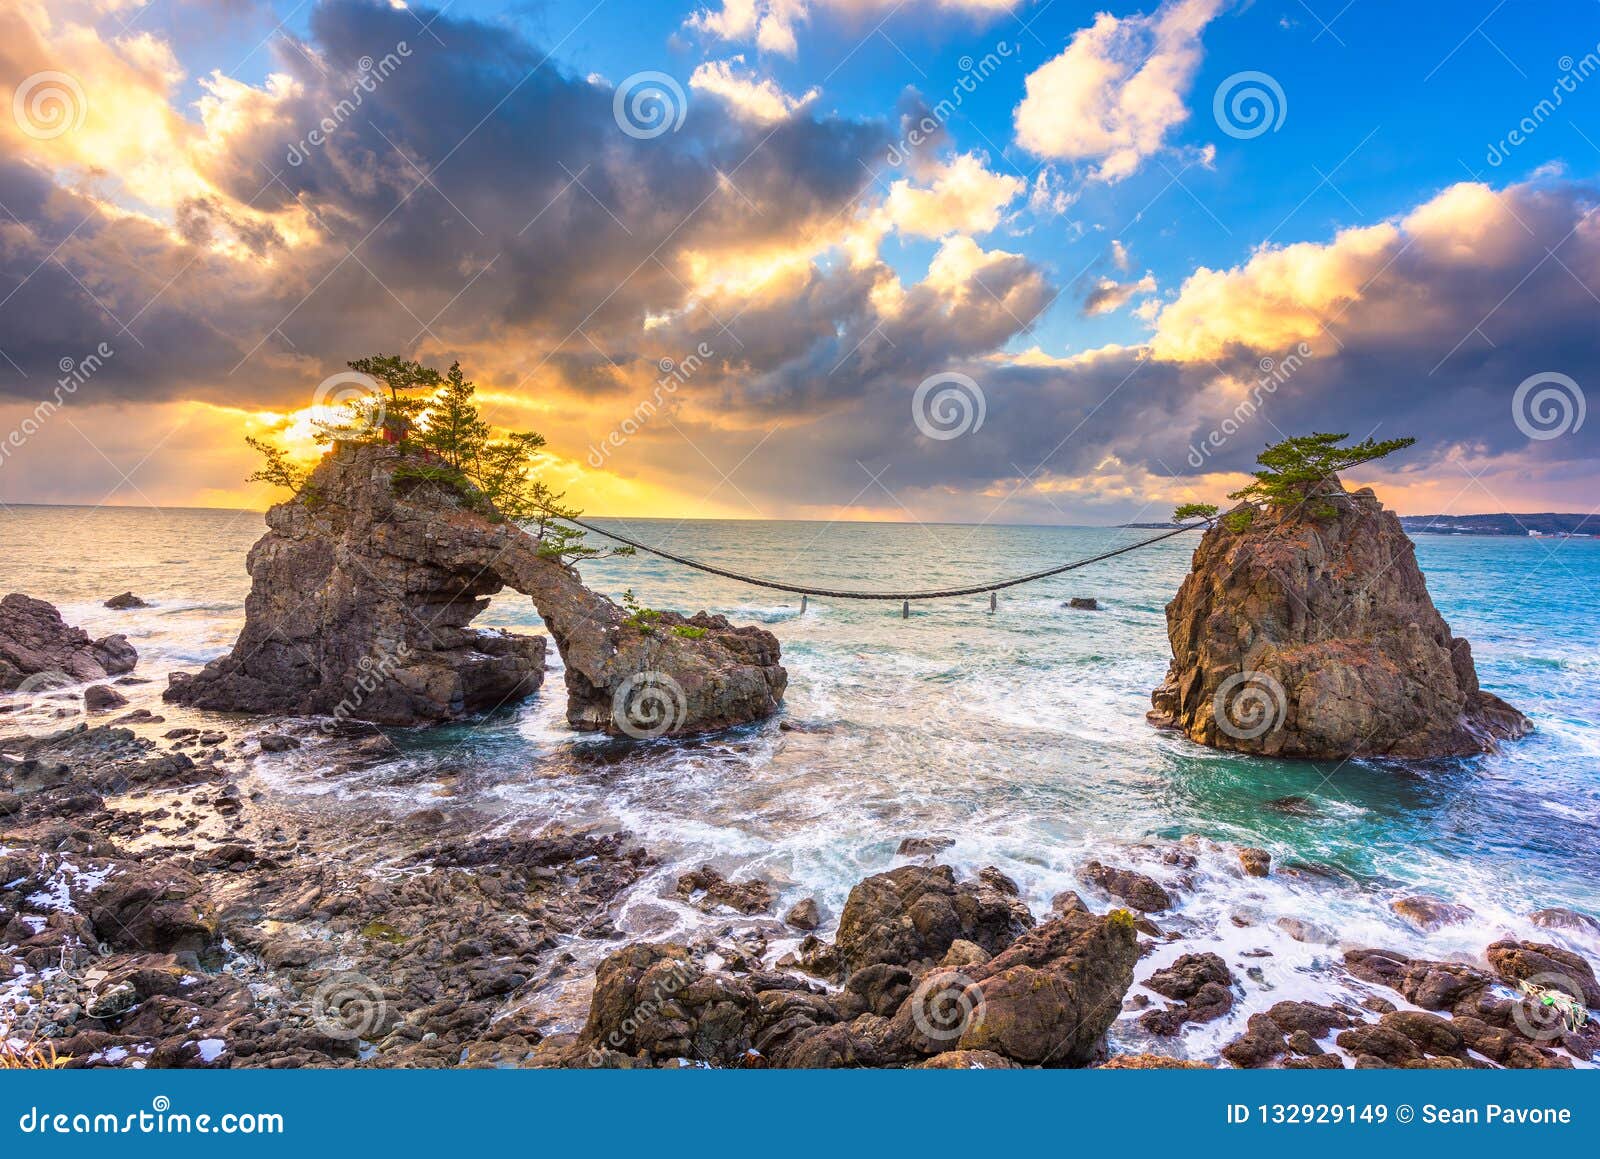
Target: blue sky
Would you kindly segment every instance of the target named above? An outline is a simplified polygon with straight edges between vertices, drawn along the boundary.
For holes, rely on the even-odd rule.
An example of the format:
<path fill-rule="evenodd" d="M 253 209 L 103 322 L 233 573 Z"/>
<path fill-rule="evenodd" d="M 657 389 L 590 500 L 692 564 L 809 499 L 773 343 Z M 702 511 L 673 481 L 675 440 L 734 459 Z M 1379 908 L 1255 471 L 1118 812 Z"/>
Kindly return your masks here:
<path fill-rule="evenodd" d="M 1600 142 L 1600 5 L 1586 0 L 1381 4 L 1373 0 L 1158 0 L 1097 5 L 1054 0 L 718 0 L 702 3 L 464 0 L 397 11 L 384 0 L 62 0 L 48 9 L 15 7 L 1 63 L 14 98 L 39 77 L 67 76 L 83 106 L 72 132 L 10 131 L 4 201 L 21 238 L 5 260 L 10 297 L 0 307 L 0 396 L 25 415 L 47 368 L 113 334 L 119 359 L 72 398 L 99 458 L 118 467 L 83 486 L 54 474 L 0 476 L 11 497 L 79 498 L 141 459 L 139 439 L 205 450 L 210 469 L 152 479 L 139 494 L 239 501 L 211 435 L 239 417 L 292 427 L 318 381 L 370 346 L 475 366 L 504 423 L 534 423 L 551 435 L 553 466 L 594 507 L 657 513 L 983 518 L 1000 503 L 1014 521 L 1110 520 L 1227 489 L 1266 440 L 1303 427 L 1420 435 L 1418 449 L 1382 476 L 1403 508 L 1505 509 L 1593 504 L 1593 430 L 1575 409 L 1561 438 L 1530 437 L 1511 411 L 1519 384 L 1556 373 L 1571 406 L 1586 407 L 1600 260 L 1593 222 Z M 975 381 L 987 425 L 955 441 L 906 423 L 915 388 L 941 373 Z M 682 124 L 659 135 L 618 133 L 614 89 L 658 71 L 678 86 Z M 598 446 L 661 387 L 654 368 L 704 346 L 716 352 L 622 448 Z M 351 76 L 404 40 L 413 52 L 298 161 L 290 148 L 350 94 Z M 960 104 L 931 143 L 904 162 L 890 150 L 906 121 L 959 92 Z M 1287 358 L 1300 342 L 1312 366 L 1238 412 L 1262 365 Z M 1225 101 L 1242 87 L 1267 94 L 1274 127 L 1248 132 Z M 819 470 L 835 485 L 811 508 L 784 498 Z M 743 485 L 698 500 L 738 463 Z M 33 452 L 54 462 L 68 449 L 44 434 Z M 880 467 L 901 481 L 859 494 Z M 1198 448 L 1229 424 L 1225 447 Z M 976 61 L 988 75 L 961 90 Z"/>

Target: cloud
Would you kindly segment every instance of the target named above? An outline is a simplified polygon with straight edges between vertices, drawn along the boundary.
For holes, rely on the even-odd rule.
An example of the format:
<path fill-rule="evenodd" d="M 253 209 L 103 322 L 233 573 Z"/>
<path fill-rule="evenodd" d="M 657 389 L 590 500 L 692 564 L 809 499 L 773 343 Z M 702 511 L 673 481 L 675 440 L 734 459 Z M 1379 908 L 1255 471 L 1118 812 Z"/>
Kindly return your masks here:
<path fill-rule="evenodd" d="M 794 58 L 798 51 L 796 28 L 810 20 L 814 10 L 819 8 L 857 22 L 868 17 L 884 18 L 900 11 L 921 7 L 982 19 L 1013 11 L 1022 0 L 720 0 L 721 6 L 696 9 L 685 22 L 685 26 L 724 41 L 746 43 L 753 41 L 762 51 Z"/>
<path fill-rule="evenodd" d="M 883 209 L 893 227 L 910 235 L 935 238 L 955 233 L 981 234 L 995 229 L 1004 210 L 1026 189 L 1026 181 L 1021 178 L 987 169 L 985 156 L 977 154 L 963 154 L 928 170 L 929 184 L 918 187 L 905 178 L 892 183 Z"/>
<path fill-rule="evenodd" d="M 1136 295 L 1155 293 L 1157 286 L 1154 276 L 1148 273 L 1136 281 L 1120 282 L 1108 277 L 1102 277 L 1096 280 L 1086 296 L 1082 311 L 1085 316 L 1095 316 L 1112 313 L 1128 303 Z"/>
<path fill-rule="evenodd" d="M 691 87 L 723 99 L 739 115 L 756 123 L 766 125 L 785 120 L 814 101 L 820 94 L 820 89 L 814 86 L 798 97 L 788 95 L 772 78 L 759 78 L 744 65 L 744 56 L 737 55 L 725 61 L 709 61 L 697 66 L 690 79 Z"/>
<path fill-rule="evenodd" d="M 1152 14 L 1119 18 L 1102 11 L 1090 26 L 1077 32 L 1063 52 L 1027 76 L 1026 95 L 1013 113 L 1018 143 L 1040 157 L 1096 163 L 1089 173 L 1094 180 L 1113 183 L 1131 175 L 1147 157 L 1163 147 L 1168 132 L 1188 118 L 1185 98 L 1202 58 L 1201 34 L 1227 0 L 1168 0 Z"/>

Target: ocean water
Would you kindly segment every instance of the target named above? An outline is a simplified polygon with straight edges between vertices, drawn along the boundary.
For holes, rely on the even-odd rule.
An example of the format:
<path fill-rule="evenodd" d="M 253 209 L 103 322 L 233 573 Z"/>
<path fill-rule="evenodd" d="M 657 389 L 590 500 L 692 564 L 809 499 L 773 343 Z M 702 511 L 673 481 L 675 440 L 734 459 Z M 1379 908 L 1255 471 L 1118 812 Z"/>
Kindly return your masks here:
<path fill-rule="evenodd" d="M 1600 541 L 1422 536 L 1417 551 L 1436 602 L 1456 633 L 1472 640 L 1482 683 L 1527 712 L 1538 731 L 1490 756 L 1422 764 L 1276 762 L 1217 753 L 1147 726 L 1143 716 L 1168 660 L 1163 609 L 1187 569 L 1194 541 L 1185 537 L 1002 595 L 992 616 L 985 595 L 915 606 L 905 621 L 898 605 L 814 600 L 801 616 L 797 598 L 721 580 L 643 555 L 582 564 L 587 582 L 615 597 L 628 587 L 649 607 L 719 612 L 777 633 L 791 679 L 782 718 L 695 741 L 621 742 L 573 733 L 565 724 L 561 676 L 553 670 L 540 697 L 475 722 L 394 734 L 405 755 L 391 766 L 330 781 L 300 753 L 260 757 L 254 772 L 280 790 L 398 811 L 440 805 L 439 786 L 417 770 L 450 769 L 460 790 L 443 804 L 474 808 L 512 828 L 554 823 L 626 828 L 663 861 L 628 897 L 620 926 L 639 937 L 682 936 L 711 920 L 669 896 L 677 873 L 707 861 L 731 876 L 762 875 L 781 887 L 780 909 L 814 895 L 831 921 L 860 877 L 894 866 L 902 837 L 944 834 L 956 842 L 943 858 L 963 872 L 994 864 L 1015 879 L 1038 914 L 1091 856 L 1175 878 L 1160 856 L 1179 842 L 1197 859 L 1182 875 L 1181 908 L 1162 923 L 1188 936 L 1144 959 L 1141 976 L 1186 950 L 1271 951 L 1250 961 L 1249 998 L 1232 1017 L 1192 1032 L 1176 1049 L 1203 1055 L 1234 1033 L 1247 1013 L 1285 997 L 1327 998 L 1341 947 L 1368 943 L 1439 957 L 1475 955 L 1506 934 L 1564 941 L 1595 956 L 1600 946 L 1528 924 L 1526 914 L 1552 904 L 1600 914 L 1600 647 Z M 1 512 L 0 589 L 45 597 L 91 633 L 124 630 L 142 654 L 133 700 L 176 718 L 205 717 L 158 704 L 168 671 L 194 668 L 228 649 L 242 621 L 245 553 L 264 528 L 259 514 L 221 511 L 14 507 Z M 838 587 L 925 588 L 1023 573 L 1150 535 L 1129 529 L 639 520 L 602 522 L 643 541 L 750 573 Z M 1471 907 L 1472 920 L 1424 934 L 1395 916 L 1389 903 L 1420 891 Z M 543 631 L 530 601 L 508 592 L 479 621 L 512 630 Z M 1238 845 L 1259 845 L 1300 874 L 1245 879 L 1236 865 Z M 128 588 L 155 604 L 145 611 L 111 612 L 100 601 Z M 1102 611 L 1070 611 L 1065 600 L 1094 595 Z M 1300 812 L 1273 806 L 1284 797 L 1305 798 Z M 1298 941 L 1280 924 L 1302 923 Z"/>

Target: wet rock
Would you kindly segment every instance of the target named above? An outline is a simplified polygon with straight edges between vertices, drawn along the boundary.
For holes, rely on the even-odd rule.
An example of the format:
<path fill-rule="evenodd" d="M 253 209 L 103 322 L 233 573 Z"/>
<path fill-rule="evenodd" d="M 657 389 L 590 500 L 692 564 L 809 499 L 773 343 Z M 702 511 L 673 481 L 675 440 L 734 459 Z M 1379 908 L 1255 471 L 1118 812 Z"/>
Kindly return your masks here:
<path fill-rule="evenodd" d="M 953 1050 L 941 1053 L 916 1065 L 920 1069 L 949 1069 L 966 1070 L 1019 1069 L 1021 1064 L 993 1051 L 981 1050 Z"/>
<path fill-rule="evenodd" d="M 1324 926 L 1298 918 L 1286 915 L 1276 918 L 1273 924 L 1287 933 L 1289 937 L 1298 942 L 1316 945 L 1334 945 L 1338 939 L 1335 933 Z"/>
<path fill-rule="evenodd" d="M 1185 1023 L 1211 1021 L 1224 1015 L 1233 1008 L 1234 996 L 1231 988 L 1235 980 L 1223 959 L 1215 953 L 1184 953 L 1170 967 L 1154 972 L 1143 984 L 1164 997 L 1183 1003 L 1179 1007 L 1149 1011 L 1139 1019 L 1139 1024 L 1154 1034 L 1169 1036 L 1177 1033 Z"/>
<path fill-rule="evenodd" d="M 104 602 L 103 606 L 110 609 L 121 610 L 145 608 L 150 606 L 147 602 L 130 591 L 126 591 L 118 595 L 112 597 Z"/>
<path fill-rule="evenodd" d="M 1600 938 L 1600 921 L 1586 914 L 1574 910 L 1557 907 L 1550 907 L 1530 913 L 1529 918 L 1532 923 L 1543 928 L 1568 931 Z"/>
<path fill-rule="evenodd" d="M 745 983 L 725 975 L 711 974 L 681 945 L 635 944 L 611 954 L 598 969 L 588 1019 L 579 1037 L 580 1051 L 607 1049 L 659 1061 L 682 1058 L 727 1067 L 743 1065 L 752 1049 L 750 1033 L 759 1005 L 755 992 Z"/>
<path fill-rule="evenodd" d="M 939 836 L 909 837 L 902 840 L 897 848 L 897 854 L 901 856 L 922 856 L 935 855 L 954 845 L 956 841 L 952 838 Z"/>
<path fill-rule="evenodd" d="M 1550 989 L 1562 989 L 1581 997 L 1587 1007 L 1600 1009 L 1600 986 L 1592 967 L 1581 955 L 1551 944 L 1505 940 L 1493 944 L 1485 951 L 1490 964 L 1501 978 L 1514 983 L 1530 981 Z"/>
<path fill-rule="evenodd" d="M 1254 1014 L 1248 1019 L 1245 1033 L 1222 1048 L 1221 1054 L 1224 1059 L 1234 1066 L 1247 1069 L 1254 1069 L 1267 1066 L 1284 1054 L 1288 1049 L 1284 1032 L 1267 1014 Z"/>
<path fill-rule="evenodd" d="M 1412 1040 L 1398 1029 L 1381 1024 L 1366 1024 L 1341 1032 L 1336 1038 L 1337 1045 L 1355 1055 L 1378 1059 L 1383 1065 L 1398 1066 L 1409 1060 L 1421 1057 L 1422 1052 Z"/>
<path fill-rule="evenodd" d="M 1285 1034 L 1304 1033 L 1315 1039 L 1324 1037 L 1335 1029 L 1349 1027 L 1353 1021 L 1351 1017 L 1336 1008 L 1320 1004 L 1300 1001 L 1285 1001 L 1274 1004 L 1267 1012 L 1267 1017 Z"/>
<path fill-rule="evenodd" d="M 1344 958 L 1346 968 L 1357 978 L 1397 990 L 1409 1001 L 1426 1010 L 1448 1010 L 1471 1001 L 1491 984 L 1492 978 L 1482 971 L 1466 964 L 1412 959 L 1393 951 L 1362 948 L 1347 951 Z"/>
<path fill-rule="evenodd" d="M 1100 606 L 1097 599 L 1093 597 L 1071 597 L 1064 606 L 1074 610 L 1099 610 Z"/>
<path fill-rule="evenodd" d="M 46 678 L 54 674 L 57 684 L 93 681 L 129 672 L 136 665 L 137 653 L 122 634 L 114 634 L 93 641 L 84 630 L 66 625 L 55 607 L 47 602 L 14 592 L 0 599 L 0 690 L 18 689 L 28 677 Z"/>
<path fill-rule="evenodd" d="M 280 734 L 266 733 L 258 736 L 258 745 L 263 752 L 278 753 L 292 750 L 301 747 L 301 742 L 295 737 Z"/>
<path fill-rule="evenodd" d="M 569 722 L 577 729 L 640 737 L 699 733 L 763 718 L 778 709 L 786 682 L 776 637 L 759 627 L 733 627 L 724 617 L 667 612 L 644 624 L 585 586 L 574 569 L 540 553 L 540 544 L 517 526 L 482 515 L 451 487 L 395 478 L 405 459 L 398 447 L 340 443 L 316 467 L 308 489 L 316 503 L 297 496 L 267 513 L 268 532 L 250 551 L 246 624 L 232 652 L 193 676 L 175 675 L 165 697 L 190 706 L 234 711 L 324 714 L 401 725 L 456 719 L 521 699 L 538 689 L 544 675 L 546 639 L 472 629 L 471 622 L 504 586 L 531 596 L 564 660 Z"/>
<path fill-rule="evenodd" d="M 1418 1011 L 1396 1011 L 1382 1016 L 1378 1025 L 1402 1034 L 1426 1055 L 1457 1055 L 1463 1051 L 1463 1033 L 1453 1022 L 1437 1015 Z"/>
<path fill-rule="evenodd" d="M 1167 891 L 1153 879 L 1135 871 L 1106 866 L 1096 860 L 1088 863 L 1079 871 L 1082 878 L 1133 908 L 1147 913 L 1158 912 L 1171 908 L 1172 900 Z"/>
<path fill-rule="evenodd" d="M 1180 1069 L 1211 1069 L 1209 1065 L 1203 1061 L 1182 1059 L 1151 1053 L 1114 1056 L 1101 1065 L 1099 1069 L 1128 1070 Z"/>
<path fill-rule="evenodd" d="M 1266 807 L 1274 811 L 1288 816 L 1309 817 L 1319 816 L 1319 811 L 1306 797 L 1294 795 L 1273 799 L 1267 802 Z"/>
<path fill-rule="evenodd" d="M 776 892 L 770 883 L 757 879 L 737 883 L 730 881 L 712 866 L 704 865 L 697 870 L 680 876 L 676 886 L 677 895 L 686 899 L 694 899 L 699 907 L 710 912 L 722 905 L 746 915 L 768 912 L 776 900 Z"/>
<path fill-rule="evenodd" d="M 1265 877 L 1269 875 L 1271 860 L 1270 854 L 1265 850 L 1252 847 L 1247 847 L 1240 850 L 1239 856 L 1242 867 L 1247 875 L 1258 877 Z"/>
<path fill-rule="evenodd" d="M 1030 944 L 1017 953 L 1003 953 L 973 971 L 979 1016 L 970 1017 L 957 1045 L 962 1050 L 992 1050 L 1025 1064 L 1058 1067 L 1084 1066 L 1091 1062 L 1108 1027 L 1120 1014 L 1123 997 L 1131 985 L 1139 948 L 1131 914 L 1118 909 L 1103 917 L 1058 918 L 1027 935 Z M 1062 953 L 1036 965 L 1039 949 L 1060 946 Z"/>
<path fill-rule="evenodd" d="M 814 898 L 805 898 L 793 906 L 784 916 L 785 923 L 797 929 L 805 931 L 814 931 L 821 925 L 820 907 Z"/>
<path fill-rule="evenodd" d="M 1466 906 L 1449 903 L 1437 898 L 1424 895 L 1412 895 L 1391 903 L 1391 909 L 1416 927 L 1425 931 L 1432 931 L 1449 924 L 1458 924 L 1471 918 L 1474 912 Z"/>
<path fill-rule="evenodd" d="M 84 701 L 86 710 L 91 713 L 103 713 L 128 704 L 128 699 L 111 687 L 102 684 L 89 686 L 84 693 Z"/>
<path fill-rule="evenodd" d="M 882 962 L 904 965 L 940 960 L 958 938 L 969 941 L 992 953 L 1000 951 L 1035 923 L 1026 906 L 1016 897 L 981 883 L 957 883 L 950 866 L 905 866 L 867 878 L 853 888 L 842 911 L 836 945 L 840 961 L 847 971 Z"/>
<path fill-rule="evenodd" d="M 1315 488 L 1311 503 L 1256 511 L 1247 530 L 1232 530 L 1221 520 L 1203 534 L 1189 573 L 1166 612 L 1173 658 L 1165 681 L 1152 695 L 1151 723 L 1180 730 L 1196 742 L 1217 748 L 1284 758 L 1337 759 L 1366 755 L 1424 758 L 1475 754 L 1530 731 L 1531 725 L 1519 711 L 1479 687 L 1469 643 L 1454 637 L 1430 597 L 1410 539 L 1368 488 L 1349 494 L 1335 478 Z"/>

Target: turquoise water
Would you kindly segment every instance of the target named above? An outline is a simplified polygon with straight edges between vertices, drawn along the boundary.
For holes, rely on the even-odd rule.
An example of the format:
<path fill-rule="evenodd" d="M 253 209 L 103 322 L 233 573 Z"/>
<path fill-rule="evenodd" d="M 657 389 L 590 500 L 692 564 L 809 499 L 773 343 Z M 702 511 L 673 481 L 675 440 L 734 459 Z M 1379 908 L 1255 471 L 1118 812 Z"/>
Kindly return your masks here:
<path fill-rule="evenodd" d="M 1088 856 L 1156 867 L 1164 843 L 1184 840 L 1198 862 L 1187 874 L 1179 922 L 1224 947 L 1271 946 L 1264 968 L 1276 1000 L 1328 964 L 1333 948 L 1289 940 L 1274 923 L 1290 916 L 1330 930 L 1335 944 L 1378 943 L 1439 955 L 1476 953 L 1503 933 L 1536 934 L 1524 915 L 1547 904 L 1600 912 L 1600 652 L 1594 610 L 1600 590 L 1600 541 L 1419 536 L 1418 554 L 1436 602 L 1456 632 L 1472 640 L 1483 684 L 1525 710 L 1538 731 L 1492 756 L 1422 764 L 1276 762 L 1221 755 L 1145 725 L 1148 696 L 1168 661 L 1163 608 L 1187 568 L 1193 542 L 1185 538 L 1002 595 L 994 616 L 983 596 L 920 605 L 903 621 L 897 605 L 814 601 L 801 617 L 797 599 L 705 576 L 644 555 L 583 564 L 589 583 L 615 596 L 628 586 L 648 606 L 720 612 L 777 633 L 791 677 L 784 718 L 701 741 L 623 744 L 568 731 L 557 673 L 538 699 L 480 722 L 398 735 L 408 760 L 334 785 L 288 756 L 265 758 L 257 770 L 289 790 L 412 808 L 439 804 L 436 785 L 415 772 L 448 764 L 465 773 L 463 803 L 517 825 L 548 822 L 625 826 L 664 860 L 661 870 L 635 890 L 622 925 L 643 936 L 679 932 L 703 917 L 663 896 L 684 866 L 711 861 L 730 874 L 760 873 L 783 886 L 783 906 L 813 893 L 835 918 L 851 883 L 892 865 L 901 838 L 938 832 L 958 839 L 947 858 L 962 869 L 998 864 L 1042 911 Z M 90 631 L 127 630 L 158 683 L 136 691 L 154 703 L 168 670 L 197 666 L 232 643 L 247 586 L 242 559 L 263 525 L 257 514 L 225 512 L 15 508 L 4 513 L 0 587 L 50 599 Z M 1147 536 L 1145 530 L 640 520 L 611 524 L 644 541 L 747 572 L 838 587 L 927 588 L 1021 573 Z M 1389 902 L 1419 890 L 1472 907 L 1474 921 L 1424 935 L 1394 917 Z M 1317 870 L 1302 877 L 1240 878 L 1233 849 L 1247 843 Z M 542 630 L 529 601 L 510 595 L 495 599 L 483 622 L 526 631 Z M 158 605 L 146 612 L 110 613 L 98 602 L 129 587 Z M 1098 597 L 1101 612 L 1069 611 L 1060 605 L 1075 594 Z M 1303 796 L 1311 815 L 1284 813 L 1269 802 Z"/>

